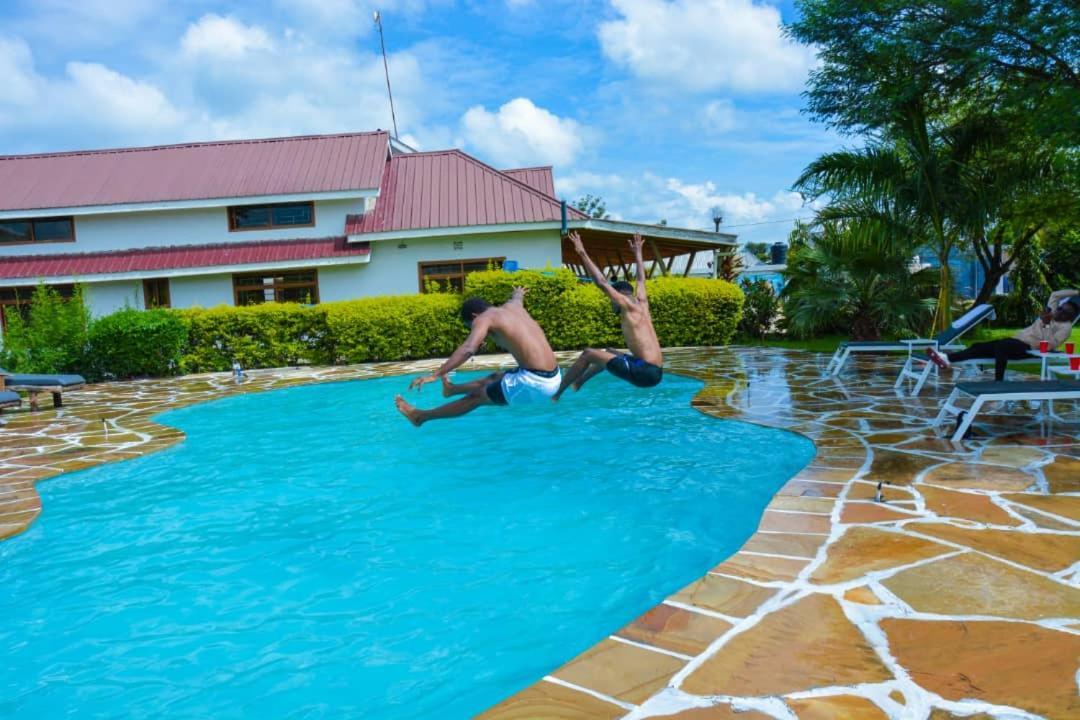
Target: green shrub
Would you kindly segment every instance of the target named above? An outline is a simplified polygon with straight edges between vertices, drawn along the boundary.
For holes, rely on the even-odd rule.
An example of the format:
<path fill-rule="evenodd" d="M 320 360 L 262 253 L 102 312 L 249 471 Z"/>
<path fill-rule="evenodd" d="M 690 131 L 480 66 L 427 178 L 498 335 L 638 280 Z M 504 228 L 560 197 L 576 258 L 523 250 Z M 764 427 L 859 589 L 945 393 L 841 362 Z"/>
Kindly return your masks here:
<path fill-rule="evenodd" d="M 176 312 L 160 309 L 142 311 L 128 308 L 97 319 L 91 323 L 88 337 L 89 345 L 88 370 L 90 375 L 96 379 L 104 378 L 123 379 L 139 377 L 171 376 L 180 372 L 180 360 L 188 341 L 188 329 L 184 321 Z"/>
<path fill-rule="evenodd" d="M 76 369 L 96 377 L 121 378 L 228 370 L 235 359 L 245 368 L 403 360 L 448 356 L 465 338 L 468 331 L 460 318 L 462 295 L 444 293 L 366 298 L 312 306 L 272 303 L 242 307 L 221 306 L 208 309 L 138 311 L 129 309 L 98 319 L 78 339 L 78 319 L 85 317 L 85 306 L 63 303 L 44 290 L 43 302 L 35 305 L 30 324 L 13 318 L 17 341 L 4 352 L 13 356 L 12 368 L 54 372 Z M 469 275 L 466 295 L 478 295 L 497 305 L 506 301 L 517 284 L 529 288 L 525 304 L 544 329 L 556 350 L 623 345 L 618 318 L 605 294 L 595 286 L 581 283 L 569 270 L 515 272 L 489 271 Z M 647 281 L 656 330 L 663 345 L 716 345 L 730 341 L 743 308 L 741 291 L 730 283 L 712 280 L 665 278 Z M 92 362 L 85 369 L 77 367 L 80 361 L 59 359 L 58 349 L 71 346 L 70 356 L 81 358 L 88 345 Z M 60 341 L 55 333 L 44 335 L 41 328 L 73 327 L 62 336 L 75 336 L 74 342 Z M 25 351 L 28 346 L 50 348 L 48 353 Z M 52 360 L 32 365 L 28 359 L 47 357 Z M 42 327 L 43 317 L 52 322 Z"/>
<path fill-rule="evenodd" d="M 461 297 L 455 294 L 430 293 L 420 295 L 388 296 L 327 303 L 322 305 L 337 362 L 351 363 L 400 360 L 448 356 L 467 336 L 467 328 L 460 319 Z"/>
<path fill-rule="evenodd" d="M 228 370 L 235 359 L 245 368 L 279 367 L 303 364 L 330 364 L 335 358 L 327 327 L 325 306 L 310 306 L 291 303 L 267 303 L 241 307 L 220 306 L 208 309 L 200 308 L 176 311 L 187 325 L 189 342 L 181 361 L 182 372 L 199 372 Z"/>
<path fill-rule="evenodd" d="M 581 285 L 571 270 L 560 269 L 544 271 L 525 270 L 512 273 L 498 271 L 473 273 L 466 278 L 465 295 L 482 297 L 494 304 L 505 302 L 516 285 L 527 288 L 526 307 L 545 331 L 553 347 L 558 350 L 569 350 L 592 346 L 623 345 L 619 321 L 606 295 L 594 285 Z M 731 283 L 715 280 L 667 277 L 646 281 L 655 328 L 663 346 L 718 345 L 730 342 L 740 318 L 743 300 L 741 291 Z"/>
<path fill-rule="evenodd" d="M 663 277 L 647 281 L 647 289 L 655 327 L 661 344 L 666 347 L 725 345 L 734 335 L 742 313 L 743 293 L 733 284 L 725 281 L 697 278 Z"/>
<path fill-rule="evenodd" d="M 771 282 L 763 277 L 754 279 L 744 279 L 741 284 L 745 299 L 742 316 L 738 328 L 740 334 L 748 337 L 762 339 L 769 333 L 777 319 L 780 308 L 780 301 Z"/>
<path fill-rule="evenodd" d="M 10 306 L 4 310 L 7 327 L 0 356 L 0 362 L 8 371 L 26 373 L 84 373 L 90 315 L 85 303 L 82 286 L 77 286 L 72 297 L 66 300 L 53 288 L 41 284 L 33 292 L 27 318 L 23 318 L 16 308 Z"/>

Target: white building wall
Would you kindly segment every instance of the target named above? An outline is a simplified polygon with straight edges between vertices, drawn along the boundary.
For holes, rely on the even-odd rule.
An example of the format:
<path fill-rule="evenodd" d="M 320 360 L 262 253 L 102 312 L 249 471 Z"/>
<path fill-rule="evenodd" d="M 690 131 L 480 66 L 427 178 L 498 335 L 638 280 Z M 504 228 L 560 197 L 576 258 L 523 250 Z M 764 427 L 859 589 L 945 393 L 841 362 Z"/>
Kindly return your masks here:
<path fill-rule="evenodd" d="M 85 285 L 85 298 L 92 315 L 96 317 L 113 313 L 126 307 L 142 310 L 145 306 L 142 294 L 142 281 L 128 281 L 104 282 Z"/>
<path fill-rule="evenodd" d="M 360 292 L 353 297 L 365 296 L 415 293 L 419 291 L 418 274 L 418 263 L 431 261 L 475 259 L 491 257 L 504 257 L 508 260 L 516 260 L 521 269 L 542 269 L 548 266 L 561 268 L 561 243 L 558 230 L 553 230 L 515 232 L 492 235 L 445 236 L 436 238 L 411 238 L 403 241 L 385 240 L 372 243 L 371 262 L 360 270 L 363 281 Z M 463 243 L 461 249 L 454 249 L 454 241 Z M 406 247 L 400 248 L 402 242 Z"/>
<path fill-rule="evenodd" d="M 232 274 L 211 275 L 170 278 L 170 300 L 172 308 L 186 308 L 199 306 L 207 308 L 219 305 L 234 305 Z"/>
<path fill-rule="evenodd" d="M 356 265 L 329 266 L 317 268 L 318 273 L 319 295 L 320 302 L 328 302 L 354 299 L 365 294 L 363 289 L 366 278 L 369 274 L 370 268 L 368 264 Z"/>
<path fill-rule="evenodd" d="M 315 226 L 262 230 L 229 232 L 227 207 L 151 211 L 75 216 L 75 242 L 4 246 L 1 251 L 6 255 L 35 255 L 96 252 L 151 247 L 324 237 L 345 235 L 346 214 L 363 212 L 365 202 L 363 198 L 315 202 Z"/>

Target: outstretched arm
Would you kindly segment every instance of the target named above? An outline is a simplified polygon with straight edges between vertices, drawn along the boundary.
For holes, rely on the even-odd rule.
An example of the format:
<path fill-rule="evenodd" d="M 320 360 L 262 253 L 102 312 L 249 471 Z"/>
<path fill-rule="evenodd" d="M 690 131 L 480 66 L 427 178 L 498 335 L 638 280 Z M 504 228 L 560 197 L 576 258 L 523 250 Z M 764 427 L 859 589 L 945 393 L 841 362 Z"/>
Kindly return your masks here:
<path fill-rule="evenodd" d="M 636 266 L 636 297 L 639 301 L 643 301 L 647 300 L 645 279 L 646 280 L 642 250 L 643 244 L 643 237 L 638 233 L 636 233 L 629 242 L 635 258 Z"/>
<path fill-rule="evenodd" d="M 526 288 L 517 285 L 513 290 L 511 297 L 505 304 L 508 305 L 512 305 L 523 306 L 525 296 L 527 292 Z"/>
<path fill-rule="evenodd" d="M 568 238 L 582 260 L 583 264 L 597 286 L 602 290 L 612 299 L 622 305 L 626 304 L 626 298 L 620 293 L 613 288 L 601 270 L 589 256 L 578 233 L 574 231 L 569 233 Z"/>
<path fill-rule="evenodd" d="M 423 385 L 444 377 L 463 364 L 480 350 L 488 334 L 490 327 L 490 318 L 479 316 L 472 322 L 472 329 L 468 337 L 440 367 L 436 372 L 430 375 L 416 378 L 410 383 L 410 389 L 419 390 Z"/>

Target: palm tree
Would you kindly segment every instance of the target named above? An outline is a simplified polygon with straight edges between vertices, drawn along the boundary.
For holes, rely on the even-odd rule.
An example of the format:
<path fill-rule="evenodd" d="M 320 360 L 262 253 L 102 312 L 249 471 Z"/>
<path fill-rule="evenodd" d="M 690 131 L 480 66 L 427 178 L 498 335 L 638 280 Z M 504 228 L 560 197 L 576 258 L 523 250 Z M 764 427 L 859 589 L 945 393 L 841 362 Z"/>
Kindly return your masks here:
<path fill-rule="evenodd" d="M 795 334 L 805 336 L 848 327 L 853 340 L 877 340 L 886 334 L 898 334 L 914 330 L 930 316 L 934 305 L 929 277 L 925 271 L 911 272 L 908 265 L 912 252 L 911 246 L 885 239 L 872 240 L 879 230 L 856 221 L 844 224 L 829 222 L 820 224 L 808 241 L 793 246 L 785 275 L 784 310 L 788 326 Z"/>
<path fill-rule="evenodd" d="M 931 249 L 939 260 L 938 291 L 933 327 L 939 331 L 951 323 L 952 279 L 949 262 L 953 252 L 964 240 L 959 219 L 963 212 L 963 189 L 969 185 L 969 161 L 987 139 L 978 123 L 962 122 L 947 126 L 931 125 L 920 101 L 912 101 L 905 105 L 887 135 L 862 148 L 827 153 L 811 163 L 793 185 L 810 199 L 829 195 L 830 203 L 818 213 L 818 219 L 824 222 L 854 222 L 853 232 L 843 233 L 853 251 L 860 245 L 865 247 L 870 237 L 876 242 L 897 238 L 896 247 L 909 246 L 912 238 Z"/>

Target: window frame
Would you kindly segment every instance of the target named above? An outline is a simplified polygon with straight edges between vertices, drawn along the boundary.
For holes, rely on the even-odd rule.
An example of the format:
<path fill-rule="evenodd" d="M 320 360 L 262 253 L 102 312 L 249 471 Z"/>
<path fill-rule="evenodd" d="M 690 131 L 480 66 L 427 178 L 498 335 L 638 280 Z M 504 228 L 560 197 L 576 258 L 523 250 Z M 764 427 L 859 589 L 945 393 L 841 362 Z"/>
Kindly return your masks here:
<path fill-rule="evenodd" d="M 235 205 L 227 207 L 228 232 L 241 232 L 314 227 L 316 223 L 316 210 L 314 201 L 299 201 L 293 202 L 266 203 L 246 205 Z M 286 224 L 278 225 L 273 223 L 273 209 L 279 206 L 307 205 L 310 209 L 311 222 L 304 224 Z M 235 216 L 237 210 L 254 208 L 270 208 L 270 224 L 253 227 L 237 227 Z"/>
<path fill-rule="evenodd" d="M 312 287 L 312 298 L 311 303 L 295 303 L 299 304 L 319 304 L 319 279 L 318 268 L 296 268 L 285 270 L 272 270 L 260 272 L 232 273 L 233 297 L 234 307 L 245 307 L 249 305 L 241 305 L 239 297 L 241 292 L 261 290 L 265 291 L 266 287 L 272 287 L 275 296 L 272 302 L 281 303 L 293 301 L 282 301 L 277 299 L 279 289 L 305 288 Z M 258 276 L 264 278 L 281 276 L 301 272 L 309 272 L 313 274 L 312 282 L 287 282 L 279 283 L 275 282 L 269 286 L 264 283 L 259 285 L 252 284 L 244 285 L 238 285 L 237 278 Z M 271 301 L 263 300 L 262 302 L 253 304 L 264 304 Z"/>
<path fill-rule="evenodd" d="M 171 308 L 171 284 L 168 277 L 163 277 L 159 278 L 147 278 L 142 280 L 144 308 L 148 310 L 162 308 L 166 309 Z M 162 303 L 151 305 L 150 301 L 151 295 L 150 286 L 157 283 L 163 284 L 164 292 L 164 302 Z M 158 292 L 153 294 L 157 296 Z"/>
<path fill-rule="evenodd" d="M 49 217 L 11 218 L 0 220 L 0 223 L 28 223 L 30 227 L 30 240 L 5 241 L 0 238 L 0 247 L 25 245 L 64 244 L 76 242 L 76 225 L 74 216 L 53 216 Z M 39 222 L 55 222 L 58 221 L 67 221 L 71 229 L 70 239 L 57 240 L 53 239 L 40 241 L 36 239 L 35 224 Z"/>
<path fill-rule="evenodd" d="M 506 260 L 506 256 L 501 257 L 472 258 L 460 259 L 454 258 L 442 260 L 418 261 L 417 266 L 419 292 L 423 294 L 427 292 L 425 285 L 427 280 L 445 280 L 460 278 L 463 285 L 467 274 L 464 269 L 464 265 L 482 263 L 486 265 L 493 264 L 501 268 Z M 425 276 L 424 271 L 425 266 L 435 266 L 438 265 L 456 265 L 460 266 L 460 272 L 450 274 L 442 273 L 432 276 Z"/>

